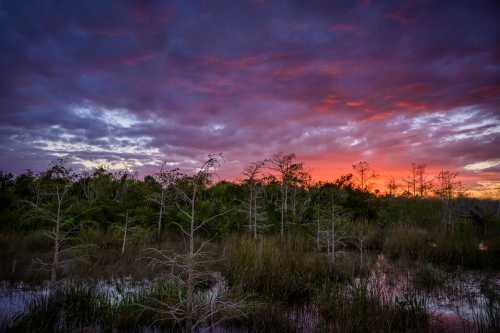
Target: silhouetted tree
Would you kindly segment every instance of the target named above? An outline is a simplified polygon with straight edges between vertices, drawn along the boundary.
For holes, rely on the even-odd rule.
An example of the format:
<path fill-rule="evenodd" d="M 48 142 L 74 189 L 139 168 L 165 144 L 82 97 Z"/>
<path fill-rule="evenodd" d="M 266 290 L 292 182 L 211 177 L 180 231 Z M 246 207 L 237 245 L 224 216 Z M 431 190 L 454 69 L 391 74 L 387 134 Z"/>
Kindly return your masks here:
<path fill-rule="evenodd" d="M 378 176 L 375 173 L 370 167 L 369 163 L 365 161 L 362 161 L 357 163 L 352 166 L 356 174 L 356 178 L 358 182 L 359 188 L 363 191 L 368 191 L 370 186 L 372 185 L 370 182 Z"/>
<path fill-rule="evenodd" d="M 393 177 L 391 176 L 388 181 L 386 185 L 387 189 L 387 192 L 390 197 L 394 197 L 396 195 L 399 185 L 400 184 L 397 184 L 395 177 Z"/>

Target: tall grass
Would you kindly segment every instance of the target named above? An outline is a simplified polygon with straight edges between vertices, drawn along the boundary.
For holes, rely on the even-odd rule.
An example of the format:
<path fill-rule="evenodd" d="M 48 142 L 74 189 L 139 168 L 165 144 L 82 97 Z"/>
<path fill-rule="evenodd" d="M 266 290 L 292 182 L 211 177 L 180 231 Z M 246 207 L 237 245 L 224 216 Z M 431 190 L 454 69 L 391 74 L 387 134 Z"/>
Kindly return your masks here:
<path fill-rule="evenodd" d="M 323 290 L 315 300 L 322 318 L 322 331 L 343 332 L 422 332 L 428 330 L 428 318 L 424 306 L 414 295 L 406 294 L 394 300 L 382 294 L 382 290 L 370 288 L 366 281 L 361 280 L 357 283 L 349 284 L 337 284 Z"/>
<path fill-rule="evenodd" d="M 481 290 L 486 299 L 486 310 L 484 313 L 480 313 L 475 316 L 474 321 L 475 326 L 479 332 L 488 332 L 486 333 L 500 332 L 500 286 L 490 279 L 485 279 L 481 285 Z"/>
<path fill-rule="evenodd" d="M 181 290 L 170 284 L 162 284 L 130 294 L 123 294 L 118 298 L 114 295 L 91 285 L 74 284 L 64 286 L 35 298 L 28 304 L 25 312 L 15 317 L 10 325 L 6 328 L 6 332 L 57 332 L 80 331 L 100 331 L 105 332 L 138 330 L 152 325 L 164 329 L 172 329 L 176 328 L 176 323 L 163 317 L 156 311 L 151 310 L 148 308 L 156 307 L 160 304 L 174 304 Z"/>
<path fill-rule="evenodd" d="M 226 243 L 227 264 L 225 268 L 225 276 L 230 286 L 243 294 L 258 295 L 276 301 L 291 303 L 299 303 L 309 300 L 317 288 L 335 277 L 333 266 L 329 264 L 327 258 L 319 256 L 313 253 L 302 251 L 302 246 L 295 243 L 290 244 L 283 242 L 278 238 L 263 238 L 257 242 L 245 236 L 233 238 Z"/>
<path fill-rule="evenodd" d="M 73 286 L 75 287 L 58 289 L 50 293 L 37 297 L 30 302 L 27 307 L 26 312 L 16 317 L 8 332 L 67 332 L 68 330 L 81 329 L 88 327 L 99 326 L 106 322 L 111 313 L 112 308 L 108 299 L 104 296 L 97 293 L 95 289 L 82 286 Z"/>
<path fill-rule="evenodd" d="M 500 233 L 493 229 L 489 235 L 478 235 L 473 226 L 467 223 L 458 223 L 452 231 L 441 226 L 437 226 L 430 229 L 425 229 L 409 225 L 396 225 L 392 226 L 386 231 L 383 249 L 383 252 L 393 258 L 404 258 L 437 264 L 442 264 L 452 266 L 460 266 L 475 269 L 500 269 Z M 481 242 L 487 248 L 480 249 Z"/>

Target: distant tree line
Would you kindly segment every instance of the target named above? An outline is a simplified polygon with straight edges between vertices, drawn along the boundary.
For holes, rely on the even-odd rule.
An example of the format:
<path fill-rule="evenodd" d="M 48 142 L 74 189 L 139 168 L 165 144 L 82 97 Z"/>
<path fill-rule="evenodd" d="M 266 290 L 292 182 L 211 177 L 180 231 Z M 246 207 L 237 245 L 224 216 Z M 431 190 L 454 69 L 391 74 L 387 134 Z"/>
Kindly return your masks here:
<path fill-rule="evenodd" d="M 465 200 L 462 187 L 455 172 L 443 170 L 434 178 L 429 177 L 423 164 L 412 164 L 409 176 L 398 183 L 394 178 L 390 178 L 384 193 L 377 189 L 372 191 L 374 180 L 377 176 L 368 163 L 363 161 L 353 165 L 353 172 L 341 176 L 330 182 L 313 182 L 303 163 L 293 154 L 276 153 L 271 158 L 249 164 L 242 172 L 242 178 L 240 182 L 214 181 L 208 175 L 196 186 L 196 218 L 202 220 L 212 216 L 217 216 L 204 224 L 200 231 L 212 237 L 221 237 L 235 231 L 248 230 L 256 238 L 259 233 L 279 233 L 282 238 L 290 228 L 307 227 L 312 230 L 324 216 L 337 214 L 353 222 L 386 224 L 394 219 L 401 220 L 405 212 L 397 209 L 398 216 L 390 217 L 396 201 L 423 199 L 441 202 L 440 220 L 451 227 L 456 219 L 462 215 L 471 218 L 482 213 L 473 207 L 466 211 L 458 212 L 457 207 L 460 197 Z M 185 206 L 192 188 L 192 175 L 185 174 L 182 170 L 169 168 L 165 162 L 156 174 L 139 179 L 135 173 L 128 171 L 111 171 L 101 167 L 88 171 L 77 172 L 67 167 L 63 160 L 55 160 L 46 171 L 35 174 L 31 170 L 17 176 L 7 173 L 0 173 L 0 228 L 4 230 L 28 231 L 39 228 L 51 230 L 50 236 L 56 244 L 63 244 L 66 237 L 89 225 L 103 229 L 119 229 L 123 236 L 123 252 L 128 239 L 136 228 L 156 229 L 155 234 L 160 238 L 164 230 L 185 230 L 193 218 L 192 207 Z M 227 212 L 219 216 L 220 211 Z"/>

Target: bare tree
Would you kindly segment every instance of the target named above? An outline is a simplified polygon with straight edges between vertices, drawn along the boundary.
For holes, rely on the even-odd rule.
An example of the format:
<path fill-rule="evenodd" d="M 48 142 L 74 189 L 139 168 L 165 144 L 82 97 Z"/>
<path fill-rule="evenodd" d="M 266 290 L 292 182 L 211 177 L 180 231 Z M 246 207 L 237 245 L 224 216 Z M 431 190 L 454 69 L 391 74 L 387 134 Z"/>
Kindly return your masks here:
<path fill-rule="evenodd" d="M 123 225 L 115 225 L 114 227 L 121 236 L 122 240 L 121 255 L 123 256 L 126 251 L 127 243 L 131 240 L 137 239 L 139 237 L 135 234 L 140 230 L 138 228 L 133 226 L 133 224 L 137 219 L 131 215 L 128 209 L 126 209 L 124 214 L 120 215 L 124 217 Z"/>
<path fill-rule="evenodd" d="M 318 203 L 315 207 L 316 213 L 316 246 L 318 253 L 321 249 L 321 209 L 319 204 Z"/>
<path fill-rule="evenodd" d="M 330 233 L 331 245 L 331 259 L 333 263 L 335 260 L 335 256 L 336 236 L 336 232 L 335 234 L 336 228 L 336 221 L 335 200 L 335 194 L 333 191 L 331 194 L 331 223 Z"/>
<path fill-rule="evenodd" d="M 257 237 L 257 198 L 260 180 L 259 181 L 259 176 L 265 164 L 265 161 L 258 161 L 252 163 L 245 169 L 243 173 L 246 177 L 244 181 L 247 185 L 249 190 L 248 207 L 248 213 L 249 225 L 252 231 L 254 239 L 258 238 Z"/>
<path fill-rule="evenodd" d="M 52 226 L 52 230 L 47 232 L 47 236 L 53 241 L 53 250 L 51 263 L 49 264 L 39 260 L 42 265 L 50 267 L 50 277 L 51 283 L 57 282 L 57 274 L 62 261 L 61 256 L 64 251 L 63 247 L 71 231 L 66 222 L 70 217 L 70 211 L 72 207 L 72 203 L 70 203 L 69 192 L 73 181 L 75 177 L 71 170 L 67 169 L 64 164 L 64 160 L 60 159 L 52 163 L 50 169 L 38 177 L 39 187 L 36 196 L 35 201 L 29 203 L 33 209 L 34 217 L 50 223 Z"/>
<path fill-rule="evenodd" d="M 357 182 L 358 180 L 359 188 L 363 191 L 368 191 L 371 185 L 373 184 L 370 182 L 378 176 L 375 173 L 371 168 L 368 162 L 364 161 L 361 161 L 357 163 L 352 165 L 353 168 L 356 174 Z"/>
<path fill-rule="evenodd" d="M 164 161 L 161 166 L 160 171 L 156 174 L 156 178 L 160 186 L 160 193 L 155 193 L 151 195 L 150 200 L 158 205 L 159 209 L 157 225 L 157 234 L 159 241 L 161 237 L 162 228 L 163 224 L 163 218 L 165 214 L 166 204 L 167 199 L 169 190 L 175 184 L 176 178 L 175 179 L 176 174 L 169 171 L 167 167 L 168 163 Z"/>
<path fill-rule="evenodd" d="M 417 166 L 414 162 L 413 164 L 412 162 L 409 176 L 405 179 L 404 180 L 404 181 L 407 185 L 407 191 L 412 195 L 410 196 L 416 197 L 417 195 Z"/>
<path fill-rule="evenodd" d="M 411 196 L 416 197 L 422 197 L 426 196 L 428 191 L 432 188 L 432 182 L 427 178 L 426 173 L 426 164 L 420 164 L 412 163 L 411 166 L 410 173 L 404 181 L 407 185 L 407 191 Z"/>
<path fill-rule="evenodd" d="M 427 180 L 426 171 L 426 165 L 424 164 L 418 164 L 416 167 L 416 180 L 417 186 L 416 186 L 418 194 L 421 198 L 427 195 L 427 192 L 431 189 L 431 185 L 432 183 L 428 178 Z"/>
<path fill-rule="evenodd" d="M 454 196 L 458 186 L 459 186 L 460 182 L 456 180 L 458 173 L 447 170 L 441 170 L 437 177 L 437 183 L 435 191 L 438 196 L 439 197 L 444 200 L 451 200 Z"/>
<path fill-rule="evenodd" d="M 322 248 L 321 243 L 326 241 L 327 252 L 333 263 L 337 255 L 337 249 L 345 244 L 347 238 L 339 227 L 339 222 L 345 216 L 345 212 L 339 202 L 343 194 L 339 186 L 335 184 L 328 183 L 326 184 L 319 184 L 316 192 L 314 210 L 315 208 L 316 232 L 316 245 L 318 252 Z"/>
<path fill-rule="evenodd" d="M 169 266 L 174 271 L 175 266 L 180 272 L 170 276 L 186 288 L 186 296 L 174 305 L 166 305 L 161 309 L 155 309 L 179 322 L 185 322 L 187 332 L 192 332 L 216 314 L 228 309 L 239 310 L 239 303 L 220 299 L 216 300 L 216 306 L 212 303 L 201 303 L 197 301 L 198 297 L 195 293 L 194 286 L 205 274 L 202 270 L 202 266 L 207 263 L 206 254 L 203 250 L 209 242 L 205 241 L 196 246 L 196 233 L 202 229 L 207 223 L 233 210 L 227 210 L 200 221 L 197 214 L 197 201 L 203 188 L 207 185 L 222 159 L 222 155 L 211 155 L 192 176 L 186 176 L 177 169 L 168 171 L 170 179 L 175 179 L 173 187 L 180 199 L 180 203 L 176 202 L 178 210 L 187 218 L 187 226 L 177 222 L 171 222 L 178 226 L 185 237 L 188 244 L 184 255 L 173 256 L 159 250 L 151 249 L 153 255 L 149 258 L 154 265 Z"/>
<path fill-rule="evenodd" d="M 345 211 L 337 202 L 342 198 L 343 194 L 337 186 L 331 186 L 328 192 L 330 204 L 330 228 L 329 233 L 330 255 L 332 263 L 334 262 L 337 254 L 337 247 L 343 245 L 347 238 L 338 228 L 338 221 L 345 215 Z"/>
<path fill-rule="evenodd" d="M 436 195 L 443 201 L 444 211 L 443 218 L 443 222 L 449 227 L 453 228 L 453 222 L 452 218 L 453 216 L 452 201 L 457 191 L 457 189 L 461 187 L 461 183 L 456 180 L 458 173 L 447 170 L 441 170 L 437 177 L 437 182 L 435 190 Z"/>
<path fill-rule="evenodd" d="M 388 181 L 386 185 L 387 189 L 387 192 L 390 197 L 394 197 L 396 194 L 399 187 L 399 185 L 396 181 L 395 177 L 393 177 L 391 176 Z"/>
<path fill-rule="evenodd" d="M 296 178 L 299 173 L 303 172 L 303 164 L 296 161 L 296 157 L 295 154 L 285 154 L 281 153 L 274 154 L 270 160 L 271 167 L 270 168 L 274 171 L 278 173 L 280 182 L 281 204 L 281 222 L 280 235 L 282 239 L 284 237 L 285 225 L 289 222 L 287 221 L 288 205 L 288 193 L 290 185 Z"/>

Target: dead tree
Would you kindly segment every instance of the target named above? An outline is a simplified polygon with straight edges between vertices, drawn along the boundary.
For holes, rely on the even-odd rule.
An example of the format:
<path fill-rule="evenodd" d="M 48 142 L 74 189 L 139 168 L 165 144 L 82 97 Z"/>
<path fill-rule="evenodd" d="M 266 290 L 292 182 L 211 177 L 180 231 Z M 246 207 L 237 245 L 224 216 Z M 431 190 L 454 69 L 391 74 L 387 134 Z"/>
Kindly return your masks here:
<path fill-rule="evenodd" d="M 163 218 L 165 214 L 167 197 L 168 197 L 169 189 L 171 189 L 175 182 L 175 175 L 167 169 L 168 164 L 164 161 L 159 172 L 156 176 L 156 178 L 160 186 L 160 193 L 154 193 L 150 198 L 150 200 L 158 205 L 159 209 L 157 225 L 157 234 L 159 241 L 161 238 L 161 234 L 164 222 L 163 223 Z"/>
<path fill-rule="evenodd" d="M 221 162 L 222 155 L 209 155 L 209 157 L 193 175 L 189 176 L 182 174 L 177 168 L 169 171 L 171 179 L 175 179 L 173 187 L 178 196 L 177 207 L 183 216 L 187 218 L 187 223 L 173 222 L 185 237 L 187 245 L 185 254 L 175 255 L 156 249 L 150 249 L 151 254 L 148 258 L 153 265 L 168 266 L 171 270 L 169 275 L 171 279 L 177 282 L 186 289 L 185 298 L 181 298 L 177 304 L 163 306 L 154 310 L 176 321 L 185 323 L 185 327 L 188 332 L 193 332 L 208 320 L 216 315 L 228 310 L 240 311 L 239 303 L 219 298 L 212 302 L 204 303 L 199 301 L 200 295 L 195 293 L 194 287 L 206 274 L 203 270 L 203 266 L 209 261 L 204 249 L 209 242 L 205 241 L 198 245 L 196 243 L 196 234 L 209 222 L 228 213 L 233 209 L 227 210 L 203 220 L 199 219 L 197 212 L 197 201 L 203 189 L 209 182 L 211 177 Z M 179 270 L 175 273 L 174 268 Z"/>
<path fill-rule="evenodd" d="M 249 190 L 248 207 L 248 213 L 249 225 L 251 228 L 254 239 L 258 238 L 257 237 L 257 197 L 259 185 L 260 181 L 259 176 L 265 164 L 265 161 L 259 161 L 252 163 L 245 169 L 243 173 L 246 177 L 244 181 L 247 185 Z"/>
<path fill-rule="evenodd" d="M 426 165 L 424 164 L 420 164 L 416 165 L 416 188 L 418 195 L 422 198 L 426 196 L 428 191 L 431 189 L 432 182 L 431 181 L 427 179 L 426 172 Z"/>
<path fill-rule="evenodd" d="M 337 249 L 342 246 L 345 246 L 345 243 L 348 239 L 343 231 L 339 227 L 339 223 L 346 215 L 344 210 L 339 202 L 343 195 L 342 191 L 337 184 L 327 183 L 325 184 L 320 184 L 315 195 L 315 199 L 316 238 L 316 246 L 318 250 L 321 250 L 321 242 L 326 242 L 327 253 L 333 264 L 337 255 Z"/>
<path fill-rule="evenodd" d="M 49 263 L 39 260 L 37 261 L 41 264 L 50 268 L 50 280 L 53 285 L 57 280 L 57 276 L 62 260 L 61 255 L 68 249 L 63 248 L 72 230 L 65 221 L 70 218 L 70 212 L 73 205 L 70 201 L 69 194 L 75 176 L 72 172 L 64 166 L 64 160 L 60 159 L 53 163 L 49 170 L 39 176 L 37 180 L 39 184 L 39 191 L 37 191 L 35 201 L 29 202 L 29 204 L 32 208 L 33 217 L 52 224 L 52 229 L 46 233 L 47 237 L 51 239 L 53 243 L 52 261 Z"/>
<path fill-rule="evenodd" d="M 127 245 L 130 241 L 137 240 L 139 228 L 133 226 L 133 224 L 137 219 L 131 215 L 129 209 L 126 209 L 124 214 L 122 214 L 124 220 L 123 225 L 116 225 L 115 227 L 121 236 L 122 240 L 121 253 L 122 257 L 125 254 Z"/>
<path fill-rule="evenodd" d="M 407 185 L 407 190 L 411 195 L 414 199 L 417 195 L 417 165 L 413 162 L 411 165 L 410 173 L 408 177 L 404 179 L 404 181 Z"/>
<path fill-rule="evenodd" d="M 336 243 L 335 242 L 335 238 L 336 234 L 335 233 L 336 215 L 335 208 L 335 200 L 334 193 L 332 193 L 331 196 L 331 227 L 330 231 L 331 247 L 331 259 L 333 263 L 335 260 L 335 247 Z"/>
<path fill-rule="evenodd" d="M 357 163 L 352 165 L 353 168 L 356 174 L 356 178 L 359 185 L 359 188 L 363 191 L 368 191 L 371 185 L 373 184 L 370 182 L 378 176 L 375 173 L 370 167 L 367 161 L 361 161 Z"/>
<path fill-rule="evenodd" d="M 435 190 L 436 195 L 442 200 L 443 204 L 443 217 L 442 219 L 444 224 L 453 231 L 453 214 L 452 201 L 457 190 L 461 186 L 460 182 L 456 180 L 458 173 L 445 170 L 441 170 L 437 177 L 437 182 Z"/>
<path fill-rule="evenodd" d="M 317 251 L 319 252 L 321 249 L 321 217 L 320 206 L 318 205 L 316 205 L 316 216 L 317 214 L 316 223 L 316 243 Z"/>
<path fill-rule="evenodd" d="M 303 164 L 296 161 L 296 157 L 295 154 L 290 154 L 276 153 L 270 160 L 270 169 L 278 174 L 280 183 L 281 205 L 280 214 L 281 212 L 281 218 L 280 235 L 283 240 L 285 228 L 285 226 L 288 222 L 287 218 L 288 210 L 288 193 L 290 185 L 293 181 L 297 174 L 303 171 Z"/>
<path fill-rule="evenodd" d="M 345 216 L 345 212 L 343 208 L 337 202 L 342 198 L 343 194 L 338 187 L 332 186 L 328 190 L 330 205 L 330 220 L 329 241 L 331 249 L 329 250 L 332 263 L 334 264 L 337 253 L 336 248 L 340 245 L 344 245 L 344 243 L 347 239 L 343 233 L 341 233 L 338 227 L 338 221 Z"/>
<path fill-rule="evenodd" d="M 387 189 L 387 193 L 390 197 L 394 197 L 396 194 L 399 186 L 397 183 L 395 178 L 394 177 L 390 177 L 386 185 Z"/>

